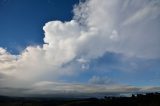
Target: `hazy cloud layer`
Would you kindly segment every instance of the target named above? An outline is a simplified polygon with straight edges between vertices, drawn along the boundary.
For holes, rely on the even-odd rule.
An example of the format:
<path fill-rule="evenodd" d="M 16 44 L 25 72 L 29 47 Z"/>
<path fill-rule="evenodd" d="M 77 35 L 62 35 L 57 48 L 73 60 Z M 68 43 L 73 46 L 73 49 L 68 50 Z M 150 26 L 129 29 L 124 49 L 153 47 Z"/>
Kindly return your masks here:
<path fill-rule="evenodd" d="M 43 82 L 38 82 L 34 84 L 29 87 L 23 88 L 24 87 L 19 88 L 13 87 L 1 87 L 0 89 L 0 93 L 7 96 L 9 95 L 12 96 L 45 96 L 60 97 L 64 97 L 68 98 L 73 97 L 94 97 L 92 96 L 99 97 L 103 97 L 107 95 L 113 96 L 130 95 L 130 97 L 132 93 L 152 92 L 159 92 L 160 88 L 160 87 L 152 87 L 154 86 L 146 87 L 139 87 L 120 85 L 108 85 L 90 84 L 83 84 L 69 83 L 57 82 L 41 81 Z M 73 96 L 70 96 L 71 95 Z"/>
<path fill-rule="evenodd" d="M 48 75 L 52 75 L 52 80 L 57 80 L 61 76 L 69 76 L 77 74 L 82 70 L 88 70 L 90 61 L 102 57 L 105 53 L 110 52 L 117 54 L 122 54 L 127 57 L 133 57 L 145 59 L 160 59 L 160 47 L 159 49 L 160 41 L 160 31 L 159 29 L 160 25 L 159 20 L 160 22 L 160 2 L 157 0 L 111 0 L 113 1 L 107 0 L 88 0 L 84 3 L 81 3 L 74 8 L 74 14 L 73 20 L 69 21 L 70 22 L 53 21 L 46 23 L 43 29 L 45 33 L 44 42 L 43 47 L 37 46 L 36 47 L 32 46 L 26 48 L 23 52 L 18 55 L 13 55 L 8 52 L 3 48 L 0 48 L 0 82 L 1 86 L 8 86 L 12 87 L 17 86 L 21 86 L 25 81 L 29 84 L 35 83 L 43 79 L 47 78 Z M 107 83 L 98 77 L 92 77 L 91 82 L 97 83 L 101 83 L 101 80 L 105 84 Z M 73 85 L 71 89 L 82 90 L 76 87 L 79 85 Z M 63 87 L 57 88 L 63 90 L 64 86 L 62 82 Z M 80 86 L 86 89 L 88 88 L 84 86 Z M 96 87 L 94 91 L 98 90 Z M 105 89 L 101 90 L 105 92 Z"/>

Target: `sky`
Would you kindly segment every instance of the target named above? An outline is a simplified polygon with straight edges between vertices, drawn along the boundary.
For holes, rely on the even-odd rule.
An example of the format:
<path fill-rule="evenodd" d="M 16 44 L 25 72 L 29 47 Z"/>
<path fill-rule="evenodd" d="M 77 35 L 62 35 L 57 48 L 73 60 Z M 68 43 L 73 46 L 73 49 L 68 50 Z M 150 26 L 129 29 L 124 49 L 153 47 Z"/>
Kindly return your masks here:
<path fill-rule="evenodd" d="M 56 20 L 67 21 L 72 19 L 72 15 L 73 15 L 72 9 L 74 4 L 78 3 L 78 0 L 70 0 L 66 1 L 62 0 L 0 0 L 0 18 L 1 16 L 0 24 L 1 22 L 0 29 L 1 29 L 0 34 L 2 39 L 0 39 L 0 43 L 1 47 L 5 48 L 10 52 L 13 54 L 17 54 L 19 53 L 29 45 L 42 45 L 43 43 L 43 39 L 44 35 L 42 29 L 45 23 L 52 20 Z"/>
<path fill-rule="evenodd" d="M 68 95 L 85 97 L 89 96 L 120 95 L 125 93 L 148 92 L 153 92 L 160 91 L 160 29 L 160 0 L 111 0 L 62 0 L 0 0 L 0 79 L 0 95 L 19 96 L 41 95 L 45 96 L 49 95 L 56 96 L 66 96 Z"/>

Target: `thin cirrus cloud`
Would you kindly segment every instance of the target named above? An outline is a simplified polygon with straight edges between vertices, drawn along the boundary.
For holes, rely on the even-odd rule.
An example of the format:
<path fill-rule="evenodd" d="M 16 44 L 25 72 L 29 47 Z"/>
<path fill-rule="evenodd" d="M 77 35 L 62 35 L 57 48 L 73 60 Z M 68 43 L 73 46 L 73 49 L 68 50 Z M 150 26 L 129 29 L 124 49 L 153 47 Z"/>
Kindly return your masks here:
<path fill-rule="evenodd" d="M 157 0 L 127 0 L 123 1 L 119 0 L 100 0 L 102 1 L 94 0 L 88 0 L 74 7 L 74 15 L 72 20 L 67 22 L 55 21 L 51 21 L 45 24 L 43 28 L 44 32 L 45 32 L 44 43 L 42 47 L 38 46 L 30 46 L 26 48 L 23 52 L 18 55 L 13 55 L 11 54 L 3 48 L 0 48 L 0 75 L 5 77 L 0 77 L 1 86 L 20 87 L 25 87 L 23 83 L 25 82 L 31 85 L 35 83 L 39 82 L 47 77 L 47 75 L 52 74 L 52 80 L 56 81 L 60 76 L 73 76 L 76 74 L 80 73 L 80 71 L 84 69 L 88 70 L 90 68 L 88 64 L 93 60 L 103 57 L 107 52 L 111 52 L 117 54 L 122 54 L 127 57 L 134 57 L 142 59 L 160 59 L 160 47 L 159 49 L 160 41 L 160 30 L 158 29 L 160 25 L 159 21 L 160 17 L 159 10 L 160 12 L 160 2 Z M 73 89 L 81 90 L 74 86 L 73 84 Z M 95 80 L 99 77 L 95 77 L 91 81 Z M 85 85 L 78 85 L 84 87 L 85 89 Z M 61 88 L 62 91 L 66 89 Z"/>

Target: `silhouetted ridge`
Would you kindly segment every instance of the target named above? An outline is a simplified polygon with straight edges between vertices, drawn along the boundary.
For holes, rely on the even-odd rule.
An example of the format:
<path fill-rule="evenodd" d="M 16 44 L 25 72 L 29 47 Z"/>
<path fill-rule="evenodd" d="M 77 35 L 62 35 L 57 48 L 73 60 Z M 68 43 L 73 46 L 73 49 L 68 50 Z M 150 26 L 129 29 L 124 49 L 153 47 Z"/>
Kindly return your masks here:
<path fill-rule="evenodd" d="M 149 93 L 145 94 L 132 94 L 132 96 L 130 97 L 113 97 L 105 96 L 104 98 L 100 99 L 96 98 L 80 99 L 72 99 L 48 98 L 28 97 L 10 97 L 0 96 L 0 106 L 160 106 L 160 93 Z"/>

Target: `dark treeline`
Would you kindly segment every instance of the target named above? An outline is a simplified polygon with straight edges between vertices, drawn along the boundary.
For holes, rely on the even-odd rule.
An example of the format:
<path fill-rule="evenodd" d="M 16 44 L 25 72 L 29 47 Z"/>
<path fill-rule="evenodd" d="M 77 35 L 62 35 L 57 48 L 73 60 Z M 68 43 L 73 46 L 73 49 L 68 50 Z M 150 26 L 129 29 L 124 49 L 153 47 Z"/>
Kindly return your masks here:
<path fill-rule="evenodd" d="M 160 106 L 160 93 L 148 93 L 146 94 L 139 94 L 133 95 L 130 97 L 107 97 L 107 96 L 103 98 L 99 99 L 95 98 L 81 99 L 68 99 L 46 98 L 32 98 L 26 97 L 22 98 L 18 97 L 10 97 L 0 96 L 0 106 Z"/>

